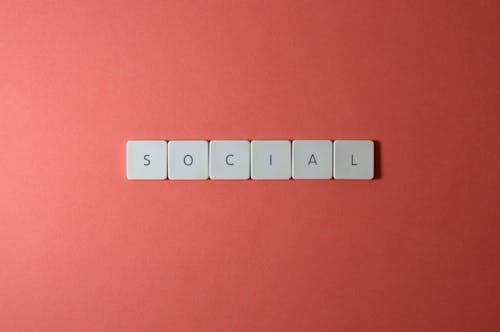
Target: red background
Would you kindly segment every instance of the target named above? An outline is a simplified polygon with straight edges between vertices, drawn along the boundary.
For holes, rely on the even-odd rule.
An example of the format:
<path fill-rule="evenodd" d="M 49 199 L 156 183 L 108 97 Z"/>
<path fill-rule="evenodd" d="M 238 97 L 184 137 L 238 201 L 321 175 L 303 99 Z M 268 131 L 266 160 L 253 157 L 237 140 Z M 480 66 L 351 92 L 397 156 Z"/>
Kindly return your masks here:
<path fill-rule="evenodd" d="M 1 1 L 0 8 L 0 327 L 2 331 L 379 331 L 400 330 L 473 331 L 500 330 L 499 125 L 500 1 L 394 1 L 106 1 Z M 374 181 L 260 181 L 130 182 L 125 180 L 125 144 L 128 139 L 302 139 L 367 138 L 379 141 L 380 176 Z"/>

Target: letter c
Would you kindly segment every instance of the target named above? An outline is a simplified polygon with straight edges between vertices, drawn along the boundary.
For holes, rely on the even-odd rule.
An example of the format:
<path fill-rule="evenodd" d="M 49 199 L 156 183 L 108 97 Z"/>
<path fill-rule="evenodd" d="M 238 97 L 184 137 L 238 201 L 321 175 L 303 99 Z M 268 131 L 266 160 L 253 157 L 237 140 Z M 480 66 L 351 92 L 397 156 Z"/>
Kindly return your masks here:
<path fill-rule="evenodd" d="M 233 162 L 232 164 L 229 160 L 230 157 L 234 157 L 234 156 L 233 154 L 229 154 L 227 155 L 225 160 L 227 165 L 232 166 L 235 164 Z"/>

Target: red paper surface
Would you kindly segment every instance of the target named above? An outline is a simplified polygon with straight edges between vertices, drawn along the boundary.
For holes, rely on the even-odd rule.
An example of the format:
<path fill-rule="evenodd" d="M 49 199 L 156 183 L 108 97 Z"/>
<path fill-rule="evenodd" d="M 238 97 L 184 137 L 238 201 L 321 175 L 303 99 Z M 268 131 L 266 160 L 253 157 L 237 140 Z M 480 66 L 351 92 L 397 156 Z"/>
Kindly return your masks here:
<path fill-rule="evenodd" d="M 499 1 L 395 1 L 1 1 L 0 11 L 0 331 L 500 331 L 499 124 L 500 28 Z M 373 181 L 258 181 L 130 182 L 125 179 L 125 146 L 127 139 L 274 139 L 375 139 L 378 143 L 378 178 Z"/>

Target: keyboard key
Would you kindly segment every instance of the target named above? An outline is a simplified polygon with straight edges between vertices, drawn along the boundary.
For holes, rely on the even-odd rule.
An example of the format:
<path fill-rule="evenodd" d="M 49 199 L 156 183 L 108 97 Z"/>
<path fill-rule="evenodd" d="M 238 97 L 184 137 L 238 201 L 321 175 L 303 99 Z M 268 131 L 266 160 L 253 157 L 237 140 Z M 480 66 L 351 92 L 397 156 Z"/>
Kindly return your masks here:
<path fill-rule="evenodd" d="M 296 140 L 292 142 L 292 177 L 295 179 L 332 179 L 332 142 L 329 140 Z"/>
<path fill-rule="evenodd" d="M 364 180 L 369 180 L 374 178 L 374 143 L 370 140 L 336 140 L 334 143 L 334 178 L 337 179 Z"/>
<path fill-rule="evenodd" d="M 250 145 L 249 141 L 241 140 L 214 140 L 210 142 L 209 153 L 210 158 L 209 171 L 210 178 L 215 180 L 230 179 L 234 179 L 245 180 L 249 178 L 250 168 Z"/>
<path fill-rule="evenodd" d="M 167 176 L 167 142 L 160 140 L 131 140 L 127 142 L 127 178 L 130 180 L 164 180 Z"/>
<path fill-rule="evenodd" d="M 172 180 L 204 180 L 208 178 L 208 141 L 200 141 L 190 140 L 180 141 L 169 141 L 168 146 L 168 178 Z"/>
<path fill-rule="evenodd" d="M 283 180 L 290 179 L 291 173 L 291 143 L 287 140 L 255 140 L 251 142 L 251 178 L 257 180 L 266 180 L 279 179 Z"/>

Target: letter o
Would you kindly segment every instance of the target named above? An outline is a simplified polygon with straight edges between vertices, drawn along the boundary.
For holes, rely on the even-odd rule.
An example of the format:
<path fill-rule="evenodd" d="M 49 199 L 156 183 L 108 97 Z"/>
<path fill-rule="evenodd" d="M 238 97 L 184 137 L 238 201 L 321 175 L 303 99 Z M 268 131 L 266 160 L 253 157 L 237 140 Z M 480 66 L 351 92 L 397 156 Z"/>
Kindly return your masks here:
<path fill-rule="evenodd" d="M 193 157 L 190 155 L 188 154 L 184 156 L 183 161 L 186 166 L 191 166 L 193 163 Z M 189 160 L 188 162 L 186 161 Z"/>

